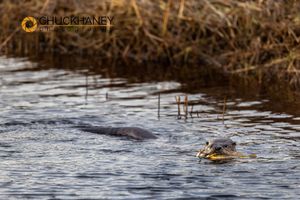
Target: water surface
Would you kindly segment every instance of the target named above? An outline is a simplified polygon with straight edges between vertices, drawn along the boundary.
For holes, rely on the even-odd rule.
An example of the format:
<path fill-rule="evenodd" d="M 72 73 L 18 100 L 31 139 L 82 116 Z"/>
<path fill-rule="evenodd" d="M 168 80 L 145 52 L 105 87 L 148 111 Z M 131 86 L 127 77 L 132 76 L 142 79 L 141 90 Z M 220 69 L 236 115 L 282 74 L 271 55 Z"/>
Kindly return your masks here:
<path fill-rule="evenodd" d="M 181 198 L 205 198 L 216 199 L 220 198 L 237 199 L 297 199 L 300 194 L 300 143 L 300 115 L 272 110 L 270 99 L 256 96 L 246 98 L 229 95 L 226 102 L 227 108 L 223 123 L 221 114 L 224 100 L 224 93 L 230 93 L 225 86 L 206 87 L 187 95 L 193 104 L 193 111 L 199 111 L 199 116 L 177 119 L 177 107 L 174 96 L 186 95 L 183 85 L 176 81 L 166 81 L 136 82 L 120 77 L 110 78 L 102 74 L 83 70 L 72 70 L 61 68 L 36 69 L 39 64 L 30 62 L 24 58 L 10 58 L 0 57 L 0 63 L 0 178 L 0 189 L 1 199 L 33 198 L 38 199 L 88 199 L 111 198 L 132 199 L 151 198 L 158 199 Z M 258 155 L 258 159 L 248 159 L 219 164 L 199 160 L 195 156 L 197 150 L 204 145 L 206 140 L 219 137 L 230 137 L 238 143 L 238 150 L 245 153 L 254 153 Z M 138 126 L 149 130 L 159 137 L 155 140 L 136 141 L 123 138 L 81 132 L 76 126 L 83 125 L 115 126 Z M 157 117 L 157 93 L 161 93 L 161 103 L 160 118 Z"/>

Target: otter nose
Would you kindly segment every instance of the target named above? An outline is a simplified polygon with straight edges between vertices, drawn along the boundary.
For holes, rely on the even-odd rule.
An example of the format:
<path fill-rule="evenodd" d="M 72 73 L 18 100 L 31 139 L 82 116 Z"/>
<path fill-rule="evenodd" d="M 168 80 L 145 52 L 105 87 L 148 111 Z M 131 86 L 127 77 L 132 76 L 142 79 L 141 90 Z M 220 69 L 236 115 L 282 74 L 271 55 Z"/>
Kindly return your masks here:
<path fill-rule="evenodd" d="M 218 151 L 222 149 L 222 147 L 218 146 L 214 149 L 216 149 Z"/>

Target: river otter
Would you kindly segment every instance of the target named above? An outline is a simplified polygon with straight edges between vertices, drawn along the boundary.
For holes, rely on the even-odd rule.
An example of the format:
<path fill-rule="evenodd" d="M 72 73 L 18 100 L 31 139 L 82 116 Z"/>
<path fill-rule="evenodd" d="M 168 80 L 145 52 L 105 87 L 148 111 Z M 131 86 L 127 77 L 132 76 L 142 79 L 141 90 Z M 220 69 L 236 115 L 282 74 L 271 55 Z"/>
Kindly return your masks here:
<path fill-rule="evenodd" d="M 206 142 L 206 146 L 198 152 L 196 156 L 200 158 L 205 158 L 213 160 L 218 160 L 231 159 L 242 156 L 242 154 L 236 151 L 236 143 L 230 139 L 223 138 L 221 139 L 217 139 L 210 141 Z"/>
<path fill-rule="evenodd" d="M 99 134 L 111 135 L 118 136 L 124 136 L 133 139 L 140 140 L 149 139 L 153 139 L 157 138 L 156 136 L 149 131 L 146 130 L 141 128 L 135 127 L 103 127 L 97 126 L 91 127 L 83 126 L 85 127 L 80 127 L 80 130 L 87 132 Z"/>
<path fill-rule="evenodd" d="M 221 139 L 217 139 L 206 142 L 206 146 L 198 152 L 196 156 L 200 158 L 205 158 L 214 161 L 221 161 L 228 160 L 236 158 L 256 158 L 256 154 L 244 155 L 236 151 L 236 143 L 230 139 L 223 138 Z M 157 137 L 152 133 L 144 129 L 137 127 L 110 127 L 92 126 L 88 126 L 76 126 L 81 130 L 87 132 L 99 134 L 118 136 L 123 136 L 129 138 L 138 140 L 151 139 L 156 139 Z"/>

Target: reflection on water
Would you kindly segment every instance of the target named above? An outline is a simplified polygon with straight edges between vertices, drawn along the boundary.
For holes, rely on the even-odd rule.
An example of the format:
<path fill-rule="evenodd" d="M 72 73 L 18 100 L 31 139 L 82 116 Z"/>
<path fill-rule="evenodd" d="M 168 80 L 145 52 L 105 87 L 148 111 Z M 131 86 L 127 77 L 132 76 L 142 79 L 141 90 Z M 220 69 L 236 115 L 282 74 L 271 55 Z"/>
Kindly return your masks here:
<path fill-rule="evenodd" d="M 9 59 L 1 57 L 0 62 L 0 108 L 1 112 L 0 125 L 0 193 L 2 199 L 35 198 L 39 199 L 60 198 L 64 199 L 93 198 L 178 198 L 182 197 L 241 198 L 275 198 L 296 199 L 300 193 L 300 173 L 299 162 L 300 154 L 299 145 L 300 116 L 272 110 L 272 102 L 266 98 L 236 96 L 225 87 L 211 87 L 201 88 L 189 95 L 189 100 L 194 102 L 194 110 L 199 110 L 199 117 L 178 120 L 175 96 L 185 94 L 180 83 L 173 81 L 165 81 L 137 83 L 121 76 L 110 78 L 102 73 L 88 72 L 81 70 L 72 71 L 61 68 L 50 68 L 36 71 L 36 65 L 22 59 Z M 196 151 L 209 139 L 223 136 L 230 137 L 238 143 L 238 150 L 247 153 L 257 153 L 258 159 L 240 160 L 223 164 L 215 164 L 195 158 Z M 110 126 L 140 126 L 152 131 L 159 139 L 140 142 L 119 138 L 82 132 L 75 127 L 80 124 Z M 223 125 L 221 118 L 224 94 L 228 94 L 227 109 Z M 157 92 L 161 92 L 161 118 L 157 118 Z"/>

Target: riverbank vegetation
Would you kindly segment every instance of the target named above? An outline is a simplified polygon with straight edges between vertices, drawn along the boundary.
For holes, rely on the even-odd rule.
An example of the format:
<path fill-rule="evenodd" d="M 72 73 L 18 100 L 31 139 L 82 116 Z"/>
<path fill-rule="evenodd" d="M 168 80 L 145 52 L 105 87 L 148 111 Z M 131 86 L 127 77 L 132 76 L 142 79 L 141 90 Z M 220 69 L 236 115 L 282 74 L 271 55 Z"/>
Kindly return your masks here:
<path fill-rule="evenodd" d="M 79 56 L 96 58 L 100 62 L 123 63 L 143 66 L 144 64 L 167 65 L 180 67 L 193 65 L 202 68 L 212 68 L 220 73 L 241 77 L 257 84 L 272 85 L 274 82 L 289 86 L 292 90 L 299 91 L 300 87 L 300 51 L 299 47 L 300 37 L 300 2 L 293 0 L 280 1 L 266 0 L 205 0 L 201 1 L 197 0 L 108 0 L 102 1 L 48 0 L 44 1 L 40 0 L 14 1 L 3 0 L 0 4 L 1 19 L 0 24 L 1 29 L 0 44 L 0 49 L 3 54 L 14 54 L 30 56 L 36 56 L 47 53 L 51 56 Z M 114 20 L 112 25 L 101 31 L 97 29 L 84 28 L 79 31 L 55 31 L 26 33 L 21 29 L 20 24 L 23 18 L 27 16 L 43 16 L 41 15 L 54 16 L 94 15 L 113 16 Z"/>

